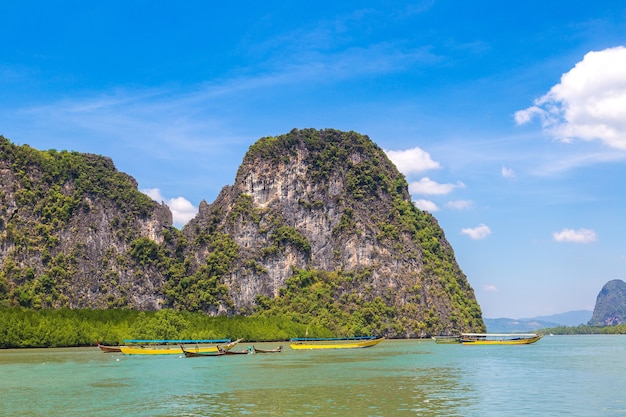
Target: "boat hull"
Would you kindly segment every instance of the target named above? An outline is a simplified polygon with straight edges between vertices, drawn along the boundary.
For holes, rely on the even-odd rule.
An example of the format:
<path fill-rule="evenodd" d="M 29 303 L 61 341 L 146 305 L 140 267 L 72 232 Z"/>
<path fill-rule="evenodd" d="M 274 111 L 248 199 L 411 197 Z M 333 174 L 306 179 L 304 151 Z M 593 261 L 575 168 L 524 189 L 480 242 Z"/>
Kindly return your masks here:
<path fill-rule="evenodd" d="M 354 340 L 339 340 L 331 342 L 294 342 L 290 343 L 290 347 L 295 350 L 316 349 L 342 349 L 365 348 L 375 346 L 384 340 L 384 338 L 379 338 L 377 339 L 352 341 Z"/>
<path fill-rule="evenodd" d="M 281 353 L 283 349 L 283 347 L 281 344 L 280 346 L 274 349 L 260 349 L 253 346 L 252 347 L 252 352 L 257 353 Z"/>
<path fill-rule="evenodd" d="M 97 344 L 98 348 L 104 353 L 117 353 L 121 352 L 121 346 L 109 346 Z"/>
<path fill-rule="evenodd" d="M 164 346 L 154 347 L 126 346 L 121 348 L 121 352 L 128 355 L 180 355 L 184 353 L 180 346 Z M 197 353 L 214 353 L 218 352 L 218 346 L 206 346 L 204 347 L 188 347 L 187 350 Z"/>
<path fill-rule="evenodd" d="M 459 344 L 460 342 L 460 337 L 456 336 L 433 336 L 432 339 L 438 344 Z"/>
<path fill-rule="evenodd" d="M 184 350 L 183 352 L 184 352 L 185 357 L 189 358 L 198 357 L 210 357 L 225 356 L 227 351 L 220 350 L 215 352 L 209 353 L 205 352 L 205 353 L 196 352 Z"/>

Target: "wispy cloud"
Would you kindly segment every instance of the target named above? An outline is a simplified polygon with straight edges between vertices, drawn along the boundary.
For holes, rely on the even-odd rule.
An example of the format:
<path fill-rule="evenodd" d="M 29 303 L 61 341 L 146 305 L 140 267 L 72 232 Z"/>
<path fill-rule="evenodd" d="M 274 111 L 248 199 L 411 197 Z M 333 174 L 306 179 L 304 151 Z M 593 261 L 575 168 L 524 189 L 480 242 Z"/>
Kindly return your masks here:
<path fill-rule="evenodd" d="M 539 118 L 546 133 L 561 141 L 570 142 L 575 139 L 590 140 L 599 140 L 611 148 L 626 150 L 626 47 L 621 46 L 600 51 L 591 51 L 568 72 L 561 77 L 560 83 L 552 87 L 549 92 L 535 101 L 533 106 L 515 113 L 515 121 L 519 124 L 525 124 L 535 118 Z"/>
<path fill-rule="evenodd" d="M 446 207 L 453 209 L 460 210 L 466 210 L 470 209 L 474 207 L 474 203 L 470 200 L 456 200 L 446 203 Z"/>
<path fill-rule="evenodd" d="M 448 183 L 442 184 L 432 180 L 428 177 L 425 177 L 416 182 L 409 183 L 409 191 L 411 194 L 428 195 L 443 195 L 447 194 L 451 192 L 457 188 L 463 188 L 466 186 L 461 182 L 457 182 L 456 184 Z"/>
<path fill-rule="evenodd" d="M 444 59 L 432 53 L 430 46 L 411 47 L 404 38 L 398 39 L 388 38 L 382 42 L 363 43 L 355 41 L 355 33 L 367 33 L 373 25 L 390 19 L 389 9 L 378 10 L 374 7 L 357 9 L 328 19 L 312 20 L 313 23 L 284 32 L 278 27 L 275 35 L 259 43 L 257 38 L 243 44 L 251 56 L 265 61 L 261 64 L 257 64 L 256 68 L 267 68 L 273 72 L 280 69 L 299 77 L 309 73 L 319 80 L 348 77 L 353 78 L 361 74 L 374 73 L 378 74 L 401 71 L 413 65 L 431 65 Z M 415 14 L 421 13 L 431 7 L 432 1 L 426 1 L 411 7 L 403 6 L 391 12 L 391 22 L 397 20 L 402 21 Z"/>
<path fill-rule="evenodd" d="M 568 155 L 560 154 L 558 158 L 554 158 L 544 162 L 540 165 L 530 170 L 532 174 L 543 176 L 549 176 L 566 172 L 570 170 L 599 164 L 617 162 L 626 160 L 626 151 L 610 150 L 603 150 L 601 151 L 589 151 L 581 153 L 576 153 Z"/>
<path fill-rule="evenodd" d="M 515 177 L 515 172 L 510 168 L 503 166 L 501 169 L 501 173 L 502 177 L 509 179 L 514 179 Z"/>
<path fill-rule="evenodd" d="M 420 173 L 428 170 L 437 169 L 441 167 L 439 163 L 433 160 L 430 154 L 418 147 L 405 150 L 385 150 L 385 151 L 389 158 L 396 166 L 400 172 L 407 176 L 411 174 Z"/>
<path fill-rule="evenodd" d="M 479 240 L 484 239 L 491 234 L 490 228 L 484 224 L 480 224 L 479 226 L 472 228 L 465 228 L 461 230 L 461 233 L 466 235 L 470 237 L 471 239 L 475 240 Z"/>
<path fill-rule="evenodd" d="M 558 242 L 586 243 L 591 243 L 597 241 L 597 236 L 596 232 L 590 229 L 581 228 L 577 230 L 566 228 L 559 232 L 554 232 L 552 235 L 554 240 Z"/>
<path fill-rule="evenodd" d="M 152 89 L 148 90 L 118 90 L 107 93 L 96 93 L 90 96 L 59 100 L 48 104 L 19 109 L 14 113 L 13 117 L 30 121 L 31 129 L 39 128 L 49 136 L 57 134 L 61 140 L 65 135 L 89 137 L 94 140 L 116 141 L 141 148 L 144 152 L 165 157 L 172 154 L 171 148 L 196 151 L 201 149 L 210 150 L 213 144 L 206 136 L 206 132 L 218 132 L 220 123 L 216 116 L 211 116 L 210 109 L 218 104 L 211 100 L 212 93 L 207 90 L 198 90 L 192 93 L 172 92 L 165 89 Z M 204 114 L 201 118 L 198 113 Z"/>
<path fill-rule="evenodd" d="M 494 285 L 486 284 L 482 286 L 482 289 L 486 292 L 497 292 L 498 290 L 496 286 Z"/>

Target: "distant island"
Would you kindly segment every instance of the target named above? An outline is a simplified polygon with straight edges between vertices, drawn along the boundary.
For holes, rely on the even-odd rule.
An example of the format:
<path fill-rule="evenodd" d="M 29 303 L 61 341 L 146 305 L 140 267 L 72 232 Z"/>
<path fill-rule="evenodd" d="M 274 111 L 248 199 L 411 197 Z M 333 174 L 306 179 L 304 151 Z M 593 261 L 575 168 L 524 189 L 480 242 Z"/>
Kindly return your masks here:
<path fill-rule="evenodd" d="M 607 282 L 601 289 L 597 297 L 595 306 L 593 311 L 585 310 L 580 310 L 559 314 L 522 319 L 498 318 L 494 319 L 488 318 L 484 319 L 488 332 L 494 333 L 505 332 L 525 332 L 541 330 L 556 334 L 595 334 L 599 333 L 614 334 L 626 334 L 626 282 L 617 279 Z"/>
<path fill-rule="evenodd" d="M 604 285 L 597 297 L 596 303 L 593 314 L 589 322 L 590 325 L 601 326 L 612 326 L 626 324 L 626 284 L 623 280 L 616 279 L 608 282 Z"/>

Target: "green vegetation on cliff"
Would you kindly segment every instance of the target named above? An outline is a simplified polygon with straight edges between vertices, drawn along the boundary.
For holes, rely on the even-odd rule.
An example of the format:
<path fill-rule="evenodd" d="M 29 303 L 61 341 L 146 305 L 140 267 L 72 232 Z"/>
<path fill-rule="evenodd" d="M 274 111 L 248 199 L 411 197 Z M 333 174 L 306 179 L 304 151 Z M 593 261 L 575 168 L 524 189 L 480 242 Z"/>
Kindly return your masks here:
<path fill-rule="evenodd" d="M 168 279 L 165 285 L 166 305 L 180 310 L 212 312 L 216 310 L 216 306 L 221 305 L 227 308 L 232 308 L 232 301 L 229 295 L 228 287 L 223 282 L 223 277 L 229 273 L 238 254 L 239 249 L 236 243 L 227 234 L 213 233 L 205 235 L 200 235 L 198 239 L 207 241 L 209 245 L 209 254 L 205 262 L 194 272 L 188 271 L 189 259 L 185 259 L 182 264 L 178 262 L 174 263 L 167 273 Z"/>
<path fill-rule="evenodd" d="M 275 298 L 259 295 L 256 299 L 257 309 L 253 317 L 259 317 L 288 318 L 294 322 L 329 329 L 335 335 L 347 336 L 374 335 L 386 334 L 390 327 L 399 325 L 393 321 L 395 309 L 387 306 L 380 297 L 365 297 L 357 293 L 355 289 L 345 291 L 351 287 L 351 282 L 367 279 L 367 272 L 363 274 L 301 270 L 294 272 L 293 276 L 287 280 L 285 287 L 281 289 L 279 297 Z M 396 333 L 402 333 L 402 328 L 396 328 Z"/>
<path fill-rule="evenodd" d="M 87 270 L 85 259 L 93 263 L 89 268 L 97 267 L 104 260 L 126 265 L 130 259 L 128 254 L 118 254 L 114 260 L 112 254 L 94 253 L 87 243 L 85 233 L 95 236 L 103 232 L 103 226 L 116 231 L 114 236 L 123 246 L 136 238 L 137 227 L 131 219 L 146 219 L 158 205 L 138 190 L 134 179 L 116 170 L 111 160 L 101 156 L 56 150 L 38 151 L 26 145 L 16 146 L 0 135 L 0 207 L 0 247 L 5 248 L 0 266 L 0 305 L 17 305 L 36 308 L 62 307 L 81 302 L 72 295 L 79 274 Z M 107 225 L 101 223 L 102 216 L 110 216 Z M 114 297 L 111 302 L 120 302 L 119 297 Z M 121 304 L 128 304 L 127 298 Z"/>
<path fill-rule="evenodd" d="M 80 210 L 87 211 L 91 208 L 83 197 L 101 198 L 115 203 L 124 213 L 145 216 L 152 212 L 155 203 L 146 195 L 138 191 L 136 182 L 126 174 L 117 171 L 109 158 L 97 155 L 55 150 L 41 151 L 34 149 L 27 145 L 19 146 L 11 144 L 9 140 L 0 135 L 0 160 L 14 175 L 19 185 L 15 191 L 18 208 L 28 208 L 37 217 L 38 223 L 59 228 Z M 6 210 L 4 204 L 1 209 Z"/>

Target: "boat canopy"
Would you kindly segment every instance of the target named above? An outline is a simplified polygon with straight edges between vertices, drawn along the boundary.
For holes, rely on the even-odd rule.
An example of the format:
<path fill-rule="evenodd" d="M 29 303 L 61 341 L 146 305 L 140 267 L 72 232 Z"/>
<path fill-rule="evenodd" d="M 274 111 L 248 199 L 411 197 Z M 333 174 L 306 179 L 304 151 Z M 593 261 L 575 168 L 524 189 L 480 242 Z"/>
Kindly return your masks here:
<path fill-rule="evenodd" d="M 182 343 L 186 344 L 191 343 L 227 343 L 231 342 L 231 339 L 132 339 L 128 340 L 124 340 L 124 343 L 159 343 L 163 344 L 170 343 Z"/>
<path fill-rule="evenodd" d="M 323 341 L 344 341 L 367 340 L 371 340 L 376 339 L 376 336 L 362 336 L 358 337 L 347 337 L 325 338 L 291 338 L 290 341 L 297 342 Z"/>

